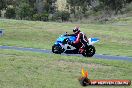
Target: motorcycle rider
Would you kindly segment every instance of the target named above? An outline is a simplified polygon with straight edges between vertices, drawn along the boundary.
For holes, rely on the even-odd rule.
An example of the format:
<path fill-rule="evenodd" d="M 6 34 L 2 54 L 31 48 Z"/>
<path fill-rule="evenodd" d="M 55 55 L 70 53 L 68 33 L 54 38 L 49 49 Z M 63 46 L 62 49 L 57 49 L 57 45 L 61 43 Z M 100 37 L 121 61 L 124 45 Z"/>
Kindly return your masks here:
<path fill-rule="evenodd" d="M 79 53 L 83 53 L 84 52 L 84 48 L 87 46 L 88 40 L 88 39 L 84 33 L 80 31 L 80 26 L 79 28 L 78 26 L 74 28 L 73 31 L 74 35 L 78 36 L 77 37 L 75 41 L 73 42 L 69 42 L 69 44 L 75 44 L 75 45 L 79 43 L 82 43 L 82 45 L 79 50 Z"/>

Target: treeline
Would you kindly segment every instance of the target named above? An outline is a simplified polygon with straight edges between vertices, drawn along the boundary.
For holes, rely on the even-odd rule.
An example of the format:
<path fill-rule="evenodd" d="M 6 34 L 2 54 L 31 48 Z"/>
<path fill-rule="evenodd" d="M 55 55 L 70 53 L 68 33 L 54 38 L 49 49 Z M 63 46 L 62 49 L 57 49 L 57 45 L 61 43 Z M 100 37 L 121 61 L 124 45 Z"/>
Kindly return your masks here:
<path fill-rule="evenodd" d="M 90 16 L 94 16 L 98 18 L 108 17 L 114 14 L 114 15 L 123 13 L 123 8 L 125 8 L 125 6 L 132 2 L 132 0 L 67 0 L 66 7 L 65 11 L 58 11 L 57 6 L 56 4 L 57 0 L 0 0 L 0 14 L 1 15 L 3 10 L 6 11 L 4 15 L 5 15 L 6 19 L 7 18 L 30 20 L 48 21 L 50 20 L 55 21 L 61 20 L 62 21 L 68 21 L 73 19 L 73 18 L 77 20 L 79 19 L 80 20 L 84 18 L 89 18 Z M 100 14 L 104 14 L 100 16 L 99 16 Z"/>
<path fill-rule="evenodd" d="M 122 14 L 127 13 L 126 8 L 128 6 L 130 7 L 129 10 L 132 10 L 132 0 L 67 0 L 68 5 L 67 6 L 70 12 L 70 14 L 73 14 L 73 17 L 82 20 L 80 19 L 86 18 L 84 19 L 92 17 L 94 20 L 103 21 L 108 21 L 110 17 L 120 14 Z"/>
<path fill-rule="evenodd" d="M 50 14 L 54 14 L 52 13 L 56 11 L 54 11 L 55 9 L 55 8 L 53 4 L 54 2 L 55 4 L 55 0 L 0 0 L 0 10 L 6 10 L 5 17 L 8 18 L 22 19 L 31 20 L 36 20 L 47 21 L 49 18 L 48 19 L 49 15 Z"/>

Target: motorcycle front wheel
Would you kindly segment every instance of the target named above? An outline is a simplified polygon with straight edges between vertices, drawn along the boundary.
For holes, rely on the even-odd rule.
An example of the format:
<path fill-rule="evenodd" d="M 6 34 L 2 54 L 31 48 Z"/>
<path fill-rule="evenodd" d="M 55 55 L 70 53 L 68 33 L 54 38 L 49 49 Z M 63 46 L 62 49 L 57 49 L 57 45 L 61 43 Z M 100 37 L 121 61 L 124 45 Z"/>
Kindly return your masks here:
<path fill-rule="evenodd" d="M 64 50 L 60 47 L 62 46 L 57 45 L 53 45 L 52 48 L 52 52 L 56 54 L 60 54 L 63 53 Z"/>

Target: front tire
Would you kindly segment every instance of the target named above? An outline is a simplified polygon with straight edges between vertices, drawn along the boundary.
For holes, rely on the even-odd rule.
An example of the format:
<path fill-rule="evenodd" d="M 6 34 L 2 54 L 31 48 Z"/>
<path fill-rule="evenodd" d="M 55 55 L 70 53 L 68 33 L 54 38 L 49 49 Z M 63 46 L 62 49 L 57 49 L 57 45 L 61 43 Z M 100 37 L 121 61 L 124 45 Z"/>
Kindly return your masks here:
<path fill-rule="evenodd" d="M 83 53 L 82 54 L 83 56 L 88 57 L 92 57 L 95 53 L 96 51 L 94 46 L 90 45 L 91 46 L 87 46 L 87 47 Z"/>
<path fill-rule="evenodd" d="M 52 48 L 52 52 L 56 54 L 60 54 L 63 53 L 63 48 L 62 50 L 61 46 L 57 45 L 53 45 Z"/>

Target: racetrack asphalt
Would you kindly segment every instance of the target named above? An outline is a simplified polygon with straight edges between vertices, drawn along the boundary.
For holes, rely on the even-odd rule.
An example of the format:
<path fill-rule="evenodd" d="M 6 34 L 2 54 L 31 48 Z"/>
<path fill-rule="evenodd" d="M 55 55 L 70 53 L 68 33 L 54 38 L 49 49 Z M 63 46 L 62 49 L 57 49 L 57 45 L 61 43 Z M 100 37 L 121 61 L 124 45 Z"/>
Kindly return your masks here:
<path fill-rule="evenodd" d="M 12 46 L 0 46 L 0 49 L 7 49 L 14 50 L 27 51 L 38 52 L 43 53 L 47 53 L 52 54 L 52 51 L 50 50 L 43 49 L 29 48 L 18 47 Z M 106 55 L 100 54 L 96 54 L 92 57 L 99 59 L 104 59 L 115 60 L 119 60 L 132 61 L 132 57 L 122 56 L 118 56 Z M 81 56 L 79 57 L 83 56 L 80 54 L 64 54 L 64 53 L 61 55 L 74 56 Z"/>

